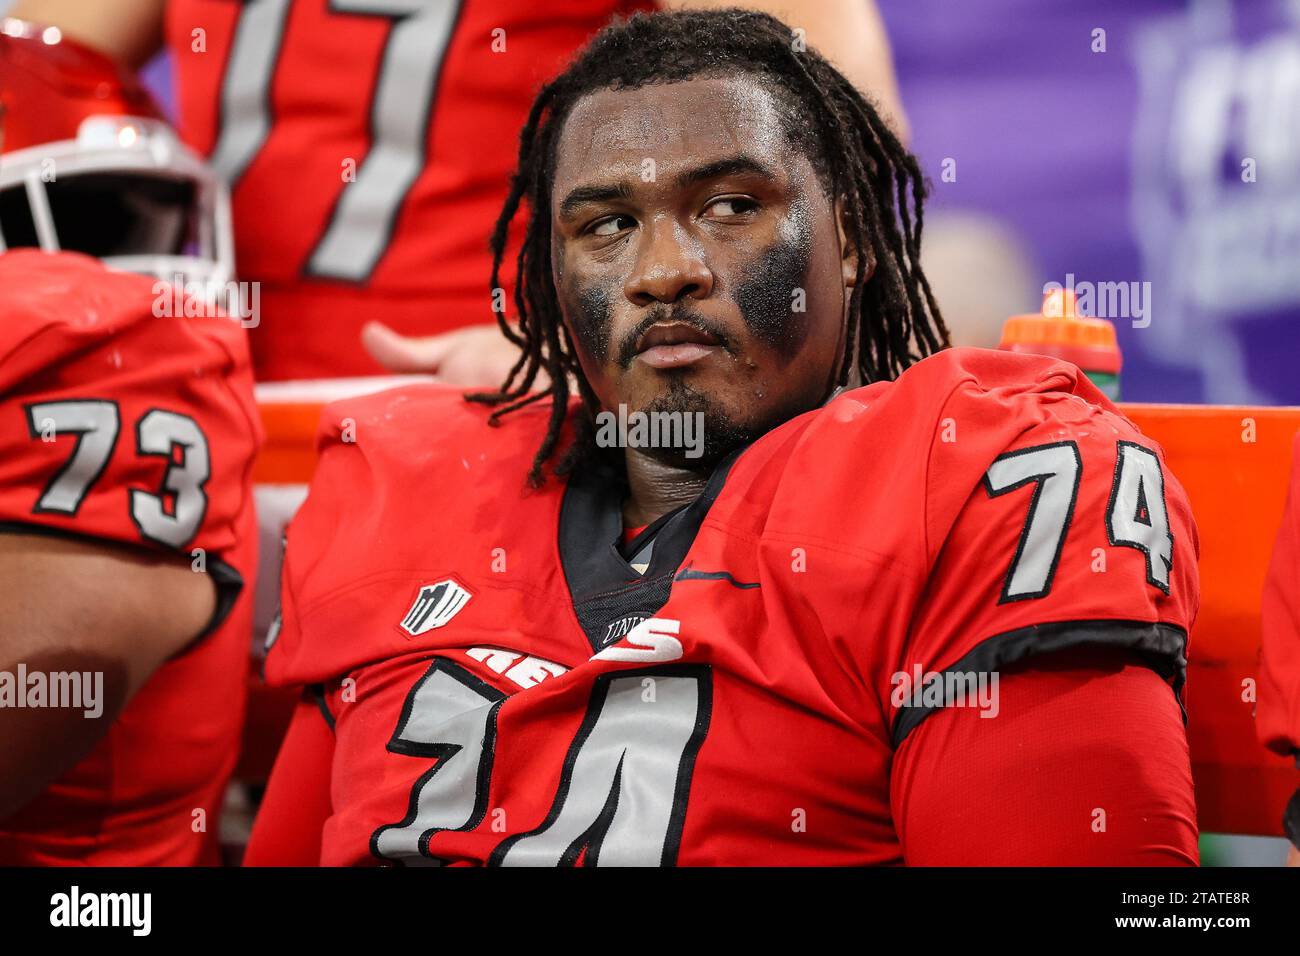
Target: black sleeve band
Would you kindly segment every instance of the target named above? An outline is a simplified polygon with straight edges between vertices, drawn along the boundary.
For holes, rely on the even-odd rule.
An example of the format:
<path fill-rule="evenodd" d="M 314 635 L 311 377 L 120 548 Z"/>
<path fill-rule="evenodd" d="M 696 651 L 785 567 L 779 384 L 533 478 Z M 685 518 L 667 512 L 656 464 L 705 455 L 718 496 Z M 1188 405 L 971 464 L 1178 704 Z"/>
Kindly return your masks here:
<path fill-rule="evenodd" d="M 185 653 L 222 624 L 232 609 L 244 585 L 243 578 L 235 568 L 216 556 L 207 556 L 205 572 L 212 578 L 216 592 L 216 598 L 213 613 L 205 625 L 174 657 Z M 85 542 L 101 546 L 108 545 L 155 556 L 162 555 L 190 560 L 189 552 L 99 537 L 71 530 L 31 523 L 9 521 L 0 523 L 0 533 L 32 534 Z"/>
<path fill-rule="evenodd" d="M 1300 788 L 1293 795 L 1285 808 L 1282 821 L 1283 832 L 1295 847 L 1300 851 Z"/>
<path fill-rule="evenodd" d="M 237 600 L 244 586 L 243 578 L 235 568 L 219 558 L 211 556 L 207 558 L 207 572 L 212 579 L 216 588 L 216 602 L 212 616 L 207 624 L 195 638 L 196 642 L 216 630 L 226 619 Z"/>
<path fill-rule="evenodd" d="M 982 641 L 959 661 L 944 670 L 943 675 L 972 674 L 987 674 L 1035 656 L 1082 646 L 1107 646 L 1138 653 L 1152 670 L 1171 683 L 1185 724 L 1188 718 L 1181 693 L 1186 679 L 1186 656 L 1187 634 L 1183 629 L 1169 624 L 1115 620 L 1061 622 L 1032 626 L 998 634 Z M 895 750 L 913 729 L 940 707 L 910 705 L 899 708 L 891 730 Z"/>

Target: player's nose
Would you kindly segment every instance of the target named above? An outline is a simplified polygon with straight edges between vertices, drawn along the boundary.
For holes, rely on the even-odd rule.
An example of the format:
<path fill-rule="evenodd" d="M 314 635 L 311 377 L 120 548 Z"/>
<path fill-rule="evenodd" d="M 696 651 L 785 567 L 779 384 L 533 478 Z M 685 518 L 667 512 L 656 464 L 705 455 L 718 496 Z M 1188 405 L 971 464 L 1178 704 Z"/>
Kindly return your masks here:
<path fill-rule="evenodd" d="M 684 298 L 704 299 L 711 294 L 714 278 L 700 245 L 681 224 L 670 217 L 662 217 L 646 224 L 642 231 L 636 262 L 624 285 L 624 293 L 627 299 L 638 306 L 645 307 L 660 303 L 672 304 Z"/>

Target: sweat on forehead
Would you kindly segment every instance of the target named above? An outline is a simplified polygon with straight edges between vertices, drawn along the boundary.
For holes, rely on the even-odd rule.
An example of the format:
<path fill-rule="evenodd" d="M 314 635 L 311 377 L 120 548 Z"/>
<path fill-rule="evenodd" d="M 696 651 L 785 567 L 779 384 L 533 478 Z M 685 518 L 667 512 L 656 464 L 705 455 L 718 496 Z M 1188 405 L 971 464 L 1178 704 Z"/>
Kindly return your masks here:
<path fill-rule="evenodd" d="M 790 150 L 803 154 L 815 169 L 824 192 L 829 193 L 824 150 L 794 95 L 757 73 L 731 71 L 673 82 L 598 89 L 579 97 L 561 121 L 548 178 L 552 183 L 558 176 L 570 181 L 613 172 L 612 164 L 634 172 L 648 158 L 658 165 L 749 154 L 763 161 L 778 161 Z"/>

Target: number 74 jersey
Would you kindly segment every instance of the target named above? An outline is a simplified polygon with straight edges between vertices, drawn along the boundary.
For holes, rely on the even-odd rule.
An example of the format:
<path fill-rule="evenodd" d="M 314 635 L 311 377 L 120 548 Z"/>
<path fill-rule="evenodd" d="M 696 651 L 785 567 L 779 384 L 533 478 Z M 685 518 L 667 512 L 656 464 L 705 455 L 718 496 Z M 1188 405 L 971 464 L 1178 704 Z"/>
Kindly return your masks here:
<path fill-rule="evenodd" d="M 700 498 L 661 524 L 644 575 L 631 570 L 614 547 L 622 530 L 619 491 L 590 473 L 526 492 L 524 479 L 548 415 L 526 409 L 489 429 L 484 410 L 434 386 L 400 390 L 330 407 L 321 426 L 321 466 L 306 503 L 289 529 L 281 629 L 268 654 L 267 673 L 276 682 L 315 685 L 332 732 L 331 816 L 322 829 L 325 864 L 860 864 L 904 861 L 895 757 L 921 725 L 946 707 L 998 708 L 998 673 L 1073 648 L 1104 647 L 1161 675 L 1155 707 L 1178 738 L 1187 635 L 1197 608 L 1196 533 L 1184 494 L 1159 452 L 1068 363 L 1004 353 L 954 349 L 924 360 L 893 382 L 850 391 L 772 431 L 719 466 Z M 1020 747 L 1013 721 L 977 720 L 979 731 Z"/>

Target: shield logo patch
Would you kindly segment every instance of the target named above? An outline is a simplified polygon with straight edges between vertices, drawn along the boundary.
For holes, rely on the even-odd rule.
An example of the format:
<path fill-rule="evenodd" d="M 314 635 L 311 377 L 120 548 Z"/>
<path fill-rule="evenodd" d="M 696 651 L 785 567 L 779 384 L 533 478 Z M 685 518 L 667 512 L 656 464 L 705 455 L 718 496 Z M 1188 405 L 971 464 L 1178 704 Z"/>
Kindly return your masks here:
<path fill-rule="evenodd" d="M 473 595 L 452 580 L 448 579 L 422 587 L 408 612 L 400 624 L 401 629 L 412 636 L 417 636 L 447 624 L 464 606 Z"/>

